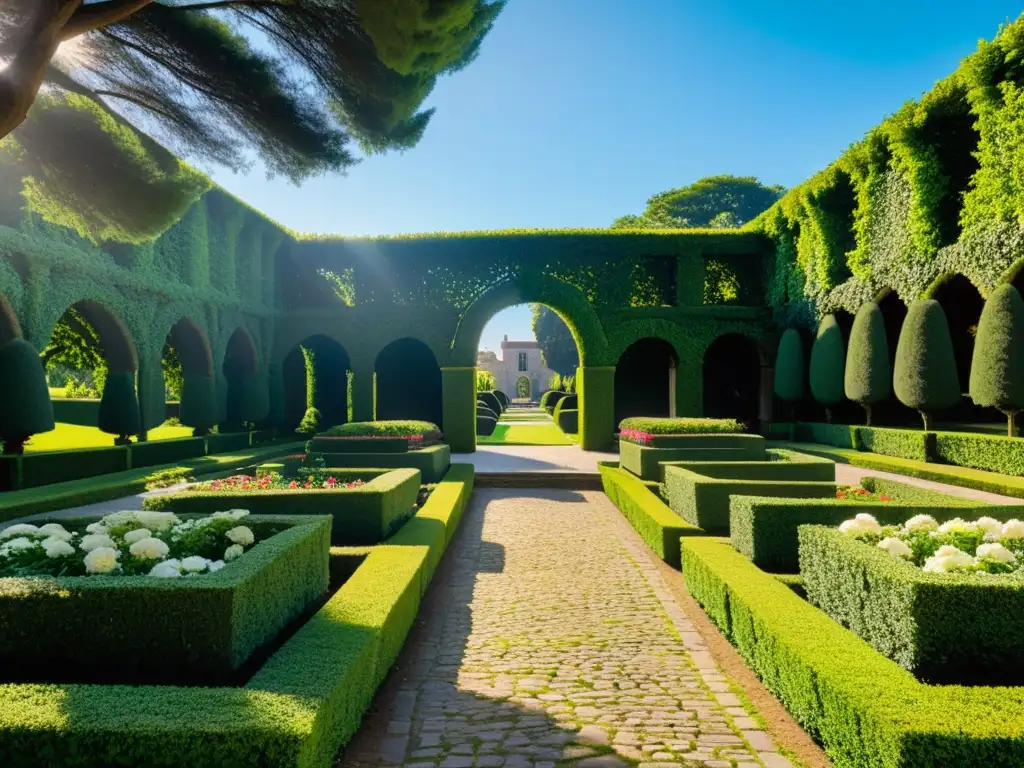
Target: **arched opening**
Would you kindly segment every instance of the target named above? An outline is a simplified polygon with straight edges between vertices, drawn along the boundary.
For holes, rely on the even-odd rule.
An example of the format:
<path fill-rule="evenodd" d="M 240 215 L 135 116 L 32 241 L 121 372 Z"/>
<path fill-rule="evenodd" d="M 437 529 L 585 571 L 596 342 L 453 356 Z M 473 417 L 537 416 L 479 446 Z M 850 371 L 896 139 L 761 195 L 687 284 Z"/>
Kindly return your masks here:
<path fill-rule="evenodd" d="M 755 422 L 759 417 L 762 357 L 756 341 L 738 334 L 727 334 L 715 340 L 706 350 L 703 360 L 703 415 L 710 418 L 729 418 L 744 422 Z"/>
<path fill-rule="evenodd" d="M 626 418 L 640 416 L 672 416 L 675 412 L 675 373 L 678 360 L 673 346 L 667 341 L 657 338 L 644 338 L 633 343 L 622 353 L 615 367 L 614 386 L 614 409 L 616 425 Z"/>
<path fill-rule="evenodd" d="M 266 381 L 260 374 L 259 355 L 254 341 L 251 335 L 245 328 L 240 327 L 235 329 L 228 341 L 222 366 L 222 371 L 227 383 L 226 418 L 221 426 L 224 431 L 237 431 L 250 429 L 254 423 L 262 419 L 269 408 L 269 395 L 266 388 Z"/>
<path fill-rule="evenodd" d="M 844 346 L 848 346 L 850 335 L 854 321 L 854 315 L 844 309 L 837 309 L 833 313 L 842 335 Z"/>
<path fill-rule="evenodd" d="M 424 420 L 440 426 L 443 420 L 441 372 L 434 354 L 427 345 L 416 339 L 408 337 L 391 342 L 378 354 L 375 365 L 376 385 L 376 414 L 378 420 L 409 419 Z"/>
<path fill-rule="evenodd" d="M 320 412 L 319 429 L 323 430 L 349 421 L 351 408 L 351 365 L 349 355 L 343 347 L 332 339 L 322 335 L 315 335 L 307 338 L 294 347 L 285 359 L 282 368 L 284 384 L 284 413 L 285 423 L 291 430 L 299 424 L 307 408 L 314 407 Z"/>
<path fill-rule="evenodd" d="M 908 311 L 907 306 L 893 289 L 884 289 L 876 301 L 883 318 L 890 365 L 890 373 L 894 369 L 897 347 L 902 326 Z M 899 402 L 893 395 L 888 400 L 875 406 L 874 411 L 876 424 L 915 425 L 921 421 L 919 415 Z"/>
<path fill-rule="evenodd" d="M 948 323 L 953 346 L 961 392 L 966 393 L 969 388 L 970 366 L 973 355 L 974 341 L 984 301 L 979 291 L 967 278 L 960 274 L 956 274 L 941 284 L 932 292 L 932 296 L 942 307 Z"/>
<path fill-rule="evenodd" d="M 532 393 L 530 379 L 525 376 L 520 376 L 516 382 L 516 397 L 521 400 L 530 400 Z"/>
<path fill-rule="evenodd" d="M 1 346 L 22 335 L 19 322 L 12 308 L 4 295 L 0 292 L 0 346 Z"/>
<path fill-rule="evenodd" d="M 43 450 L 109 444 L 105 438 L 98 440 L 96 435 L 74 427 L 98 427 L 102 431 L 115 436 L 115 442 L 122 443 L 141 429 L 137 389 L 137 353 L 129 331 L 123 322 L 100 302 L 82 299 L 68 308 L 57 321 L 47 345 L 40 355 L 51 388 L 57 429 L 46 436 L 44 441 L 34 442 L 30 449 Z"/>
<path fill-rule="evenodd" d="M 162 354 L 162 365 L 165 394 L 165 412 L 164 433 L 176 427 L 193 429 L 195 434 L 203 434 L 216 423 L 216 391 L 213 358 L 207 337 L 197 323 L 184 316 L 177 321 L 167 334 Z"/>

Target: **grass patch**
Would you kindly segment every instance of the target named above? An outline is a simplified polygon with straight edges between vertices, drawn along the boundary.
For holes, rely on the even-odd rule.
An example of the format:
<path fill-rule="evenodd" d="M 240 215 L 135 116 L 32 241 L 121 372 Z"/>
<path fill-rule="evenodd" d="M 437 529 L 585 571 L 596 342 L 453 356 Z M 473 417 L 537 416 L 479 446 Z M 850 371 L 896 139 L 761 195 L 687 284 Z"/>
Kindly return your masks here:
<path fill-rule="evenodd" d="M 83 448 L 108 447 L 114 445 L 114 436 L 100 431 L 98 428 L 58 422 L 54 431 L 33 435 L 25 449 L 27 453 L 68 450 Z M 189 427 L 157 427 L 147 432 L 148 440 L 153 441 L 192 437 L 193 430 Z"/>
<path fill-rule="evenodd" d="M 488 445 L 572 445 L 574 444 L 553 422 L 542 424 L 507 424 L 499 423 L 491 436 L 478 438 L 478 443 Z"/>

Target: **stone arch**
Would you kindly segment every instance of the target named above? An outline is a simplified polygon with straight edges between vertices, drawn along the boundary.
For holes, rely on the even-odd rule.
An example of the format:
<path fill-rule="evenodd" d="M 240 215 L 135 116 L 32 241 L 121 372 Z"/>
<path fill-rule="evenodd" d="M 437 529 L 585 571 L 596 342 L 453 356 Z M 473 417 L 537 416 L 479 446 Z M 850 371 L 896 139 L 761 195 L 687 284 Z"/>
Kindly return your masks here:
<path fill-rule="evenodd" d="M 349 374 L 353 371 L 348 351 L 332 337 L 321 334 L 314 334 L 295 344 L 282 362 L 281 373 L 283 379 L 284 421 L 287 426 L 293 427 L 299 423 L 307 407 L 315 407 L 321 413 L 320 428 L 324 429 L 348 422 L 349 404 Z M 310 393 L 308 387 L 310 380 L 315 382 L 314 392 Z"/>
<path fill-rule="evenodd" d="M 259 351 L 251 333 L 245 326 L 237 326 L 232 332 L 226 345 L 221 370 L 227 384 L 226 393 L 225 426 L 229 429 L 236 429 L 264 418 L 269 408 L 269 397 L 266 378 L 261 371 Z"/>
<path fill-rule="evenodd" d="M 376 391 L 376 415 L 378 419 L 419 419 L 442 425 L 443 419 L 442 374 L 435 355 L 428 345 L 416 338 L 404 337 L 388 343 L 378 354 L 375 361 Z"/>
<path fill-rule="evenodd" d="M 633 341 L 622 353 L 615 364 L 614 395 L 614 420 L 616 425 L 626 418 L 638 416 L 675 416 L 676 369 L 680 359 L 677 351 L 673 344 L 660 337 L 649 336 Z"/>
<path fill-rule="evenodd" d="M 16 338 L 20 338 L 22 335 L 20 324 L 14 311 L 4 294 L 0 292 L 0 346 Z"/>
<path fill-rule="evenodd" d="M 516 386 L 515 397 L 521 399 L 530 399 L 533 394 L 529 377 L 520 375 L 516 381 Z"/>
<path fill-rule="evenodd" d="M 54 328 L 61 318 L 66 318 L 74 329 L 86 331 L 90 329 L 94 332 L 100 352 L 111 372 L 125 372 L 134 373 L 138 367 L 138 355 L 131 332 L 121 318 L 99 301 L 92 299 L 83 299 L 73 303 L 63 311 L 54 324 Z M 52 341 L 53 329 L 51 329 L 50 340 Z"/>
<path fill-rule="evenodd" d="M 974 347 L 974 340 L 984 303 L 984 299 L 979 289 L 962 273 L 947 274 L 935 281 L 925 294 L 926 297 L 938 301 L 945 313 L 951 336 L 961 392 L 966 393 L 969 388 L 970 370 Z"/>
<path fill-rule="evenodd" d="M 710 418 L 730 418 L 745 422 L 755 422 L 761 414 L 764 395 L 765 372 L 768 362 L 765 352 L 757 340 L 748 335 L 734 332 L 720 335 L 705 349 L 702 360 L 702 385 L 703 415 Z M 772 394 L 769 388 L 768 397 Z"/>
<path fill-rule="evenodd" d="M 213 354 L 206 334 L 201 325 L 187 316 L 183 316 L 172 326 L 166 335 L 165 345 L 173 346 L 180 358 L 184 374 L 211 377 L 215 375 Z"/>
<path fill-rule="evenodd" d="M 471 366 L 475 364 L 477 348 L 484 328 L 493 315 L 506 308 L 520 304 L 537 303 L 545 305 L 557 313 L 570 329 L 579 351 L 581 366 L 599 365 L 608 359 L 608 342 L 595 309 L 582 292 L 566 283 L 550 277 L 540 277 L 534 280 L 510 279 L 497 284 L 483 292 L 468 308 L 460 320 L 453 340 L 449 362 L 451 366 Z"/>

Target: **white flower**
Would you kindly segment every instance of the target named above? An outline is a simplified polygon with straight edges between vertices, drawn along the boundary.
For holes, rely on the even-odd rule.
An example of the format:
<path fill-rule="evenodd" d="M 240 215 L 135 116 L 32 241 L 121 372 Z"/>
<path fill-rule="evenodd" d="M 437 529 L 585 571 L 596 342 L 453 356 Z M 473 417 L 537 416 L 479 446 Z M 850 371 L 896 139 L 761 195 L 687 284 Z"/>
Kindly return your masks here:
<path fill-rule="evenodd" d="M 238 544 L 233 544 L 226 549 L 224 555 L 224 561 L 229 562 L 241 556 L 245 552 L 242 546 Z"/>
<path fill-rule="evenodd" d="M 955 545 L 943 545 L 936 551 L 935 556 L 941 558 L 955 555 L 962 552 Z"/>
<path fill-rule="evenodd" d="M 117 550 L 111 547 L 102 546 L 93 549 L 85 556 L 84 561 L 87 573 L 101 574 L 110 572 L 119 568 L 118 559 L 119 554 Z"/>
<path fill-rule="evenodd" d="M 980 517 L 975 521 L 974 525 L 982 530 L 986 541 L 997 541 L 1001 538 L 1002 526 L 1001 522 L 990 517 Z"/>
<path fill-rule="evenodd" d="M 75 554 L 75 550 L 73 546 L 65 540 L 54 535 L 43 540 L 41 544 L 47 557 L 52 558 L 64 557 Z"/>
<path fill-rule="evenodd" d="M 179 560 L 173 559 L 169 559 L 156 564 L 149 573 L 149 576 L 165 578 L 181 577 Z"/>
<path fill-rule="evenodd" d="M 912 555 L 912 551 L 906 543 L 899 539 L 894 537 L 887 537 L 878 543 L 877 546 L 887 551 L 893 558 L 898 559 L 904 558 L 909 559 Z"/>
<path fill-rule="evenodd" d="M 239 509 L 234 509 L 226 511 L 220 511 L 213 513 L 211 517 L 214 519 L 231 519 L 238 520 L 250 514 L 249 510 Z"/>
<path fill-rule="evenodd" d="M 152 536 L 152 532 L 148 529 L 144 528 L 139 528 L 125 533 L 123 537 L 125 542 L 130 545 Z"/>
<path fill-rule="evenodd" d="M 253 532 L 247 526 L 238 526 L 226 532 L 225 535 L 230 541 L 243 546 L 247 546 L 253 544 L 254 540 Z"/>
<path fill-rule="evenodd" d="M 107 534 L 91 534 L 84 537 L 79 544 L 81 551 L 90 552 L 98 548 L 117 548 L 114 542 Z"/>
<path fill-rule="evenodd" d="M 1016 519 L 1012 519 L 1003 524 L 1001 533 L 1003 538 L 1014 539 L 1020 539 L 1024 538 L 1024 522 Z"/>
<path fill-rule="evenodd" d="M 955 518 L 940 525 L 938 529 L 938 533 L 968 533 L 976 531 L 976 525 L 967 522 L 960 518 Z"/>
<path fill-rule="evenodd" d="M 117 512 L 111 513 L 105 516 L 101 519 L 100 524 L 109 528 L 126 523 L 136 522 L 137 510 L 123 510 Z"/>
<path fill-rule="evenodd" d="M 39 532 L 37 526 L 29 524 L 15 524 L 0 531 L 0 540 L 17 536 L 34 535 Z"/>
<path fill-rule="evenodd" d="M 925 514 L 920 514 L 912 517 L 904 523 L 904 530 L 909 533 L 916 532 L 924 532 L 938 529 L 938 523 L 932 516 Z"/>
<path fill-rule="evenodd" d="M 55 523 L 50 523 L 39 527 L 38 534 L 46 534 L 48 538 L 55 538 L 60 539 L 66 542 L 73 538 L 73 534 L 65 529 L 62 525 Z"/>
<path fill-rule="evenodd" d="M 100 522 L 96 522 L 88 525 L 86 528 L 87 533 L 94 534 L 107 534 L 109 529 L 104 525 Z"/>
<path fill-rule="evenodd" d="M 36 546 L 36 542 L 26 537 L 19 537 L 6 541 L 0 548 L 0 553 L 30 548 Z"/>
<path fill-rule="evenodd" d="M 136 521 L 150 530 L 160 532 L 167 530 L 181 521 L 174 513 L 167 512 L 147 511 L 138 511 L 135 515 Z"/>
<path fill-rule="evenodd" d="M 860 535 L 866 532 L 863 527 L 860 521 L 855 519 L 849 519 L 840 524 L 839 531 L 844 534 L 855 537 Z"/>
<path fill-rule="evenodd" d="M 206 570 L 207 567 L 210 561 L 200 556 L 191 556 L 182 559 L 180 564 L 183 571 L 190 572 L 200 572 Z"/>
<path fill-rule="evenodd" d="M 225 566 L 225 562 L 222 559 L 217 561 L 209 561 L 208 568 L 210 572 L 214 572 L 218 571 Z"/>
<path fill-rule="evenodd" d="M 923 568 L 924 572 L 941 573 L 968 567 L 975 563 L 974 558 L 953 546 L 947 545 L 940 548 L 935 555 L 926 560 Z"/>
<path fill-rule="evenodd" d="M 129 548 L 129 552 L 135 557 L 142 559 L 150 559 L 155 560 L 163 558 L 168 554 L 169 549 L 167 543 L 155 538 L 150 537 L 134 542 Z"/>
<path fill-rule="evenodd" d="M 859 522 L 864 532 L 869 533 L 877 533 L 881 531 L 881 527 L 877 520 L 871 515 L 867 513 L 859 513 L 853 518 Z"/>
<path fill-rule="evenodd" d="M 1016 560 L 1015 554 L 999 543 L 987 543 L 980 545 L 977 549 L 976 556 L 979 558 L 992 560 L 1003 563 L 1014 563 Z"/>

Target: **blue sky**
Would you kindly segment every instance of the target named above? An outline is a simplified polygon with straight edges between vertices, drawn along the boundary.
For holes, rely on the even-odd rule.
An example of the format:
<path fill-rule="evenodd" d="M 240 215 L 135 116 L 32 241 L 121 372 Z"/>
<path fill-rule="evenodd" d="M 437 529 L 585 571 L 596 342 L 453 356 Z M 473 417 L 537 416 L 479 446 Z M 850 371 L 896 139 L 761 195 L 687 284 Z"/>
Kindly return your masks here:
<path fill-rule="evenodd" d="M 510 0 L 472 66 L 440 81 L 426 104 L 438 109 L 420 145 L 405 153 L 367 158 L 344 177 L 317 178 L 298 189 L 283 179 L 266 180 L 259 167 L 244 176 L 215 172 L 214 180 L 273 218 L 298 231 L 349 235 L 529 227 L 602 227 L 621 214 L 641 211 L 649 195 L 714 174 L 756 175 L 764 182 L 793 186 L 826 165 L 885 116 L 953 70 L 981 37 L 992 38 L 1001 23 L 1021 14 L 1020 0 L 867 0 L 837 4 L 807 0 Z M 494 317 L 481 344 L 496 349 L 504 332 L 515 338 L 530 337 L 528 309 L 514 308 Z"/>

